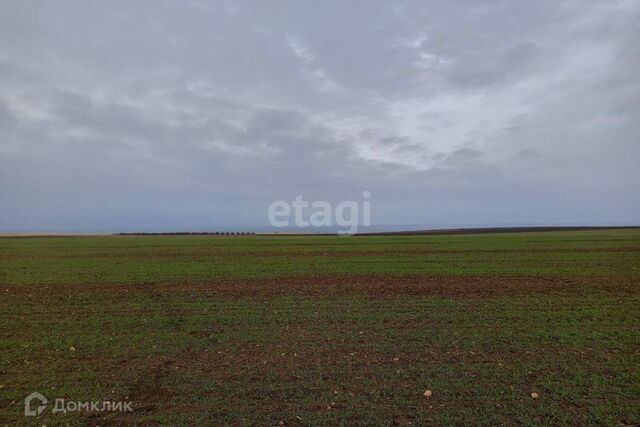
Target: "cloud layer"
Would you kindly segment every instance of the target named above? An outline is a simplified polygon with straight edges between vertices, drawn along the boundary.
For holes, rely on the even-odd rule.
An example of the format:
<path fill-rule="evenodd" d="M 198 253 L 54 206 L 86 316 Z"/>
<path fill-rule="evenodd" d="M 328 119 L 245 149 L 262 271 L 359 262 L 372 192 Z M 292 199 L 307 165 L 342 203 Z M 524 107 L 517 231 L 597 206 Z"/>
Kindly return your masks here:
<path fill-rule="evenodd" d="M 640 153 L 640 4 L 634 1 L 580 2 L 533 1 L 373 2 L 362 4 L 339 2 L 211 2 L 187 1 L 4 3 L 0 4 L 0 231 L 45 230 L 87 231 L 177 229 L 195 227 L 267 225 L 267 207 L 272 200 L 291 200 L 300 193 L 308 200 L 359 200 L 363 190 L 372 191 L 373 222 L 379 224 L 470 225 L 521 224 L 602 224 L 639 223 Z"/>

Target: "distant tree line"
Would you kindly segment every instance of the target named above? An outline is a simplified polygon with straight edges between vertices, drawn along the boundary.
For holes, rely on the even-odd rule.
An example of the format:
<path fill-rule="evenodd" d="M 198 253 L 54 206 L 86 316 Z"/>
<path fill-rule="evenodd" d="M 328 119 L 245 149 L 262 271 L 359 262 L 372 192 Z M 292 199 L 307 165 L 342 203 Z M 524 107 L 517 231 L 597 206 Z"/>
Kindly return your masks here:
<path fill-rule="evenodd" d="M 115 235 L 125 236 L 140 235 L 255 235 L 255 232 L 154 232 L 133 232 L 129 233 L 115 233 Z"/>

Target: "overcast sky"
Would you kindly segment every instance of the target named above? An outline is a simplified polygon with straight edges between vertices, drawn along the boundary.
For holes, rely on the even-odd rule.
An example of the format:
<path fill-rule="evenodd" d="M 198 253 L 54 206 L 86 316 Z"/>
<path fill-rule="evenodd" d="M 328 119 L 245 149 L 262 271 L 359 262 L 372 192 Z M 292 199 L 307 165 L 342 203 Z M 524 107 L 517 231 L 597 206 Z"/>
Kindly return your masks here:
<path fill-rule="evenodd" d="M 362 191 L 370 191 L 374 224 L 474 225 L 517 224 L 640 224 L 640 1 L 387 1 L 122 1 L 0 1 L 0 231 L 81 231 L 156 230 L 267 224 L 267 208 L 273 200 L 291 200 L 298 194 L 309 200 L 362 200 Z"/>

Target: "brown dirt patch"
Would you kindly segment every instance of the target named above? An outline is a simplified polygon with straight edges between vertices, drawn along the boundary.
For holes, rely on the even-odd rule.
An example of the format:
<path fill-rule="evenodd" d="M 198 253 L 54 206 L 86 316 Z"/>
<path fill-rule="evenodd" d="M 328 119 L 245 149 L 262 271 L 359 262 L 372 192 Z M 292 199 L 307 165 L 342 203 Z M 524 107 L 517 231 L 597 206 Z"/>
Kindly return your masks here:
<path fill-rule="evenodd" d="M 310 252 L 290 251 L 265 251 L 222 253 L 218 255 L 233 256 L 272 257 L 282 257 L 286 258 L 295 257 L 333 257 L 337 258 L 350 257 L 393 256 L 429 255 L 464 254 L 500 254 L 504 253 L 515 254 L 550 253 L 617 253 L 640 252 L 640 247 L 616 247 L 612 248 L 586 248 L 564 249 L 493 249 L 489 250 L 475 249 L 428 249 L 392 250 L 376 250 L 358 251 L 354 250 L 346 251 L 329 251 L 325 252 L 317 251 Z"/>
<path fill-rule="evenodd" d="M 136 284 L 103 284 L 25 285 L 6 287 L 4 295 L 33 297 L 43 301 L 51 299 L 77 297 L 80 293 L 86 296 L 95 293 L 107 296 L 119 297 L 129 295 L 144 294 L 162 298 L 180 294 L 196 298 L 204 296 L 239 297 L 306 296 L 320 296 L 357 295 L 374 297 L 399 295 L 474 298 L 508 296 L 512 297 L 549 294 L 576 295 L 597 292 L 620 294 L 638 294 L 640 287 L 639 279 L 631 277 L 584 277 L 564 278 L 542 277 L 510 277 L 398 275 L 388 274 L 334 274 L 327 274 L 251 279 L 224 279 L 203 281 Z"/>

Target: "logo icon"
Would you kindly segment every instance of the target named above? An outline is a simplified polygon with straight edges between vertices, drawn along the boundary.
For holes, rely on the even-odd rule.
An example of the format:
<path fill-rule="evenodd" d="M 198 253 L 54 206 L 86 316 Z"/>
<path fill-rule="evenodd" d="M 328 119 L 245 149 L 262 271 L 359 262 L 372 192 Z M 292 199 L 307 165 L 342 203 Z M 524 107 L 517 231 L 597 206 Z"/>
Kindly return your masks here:
<path fill-rule="evenodd" d="M 25 416 L 39 416 L 46 408 L 48 402 L 46 397 L 41 394 L 37 392 L 34 392 L 25 398 L 25 408 L 24 410 Z"/>

